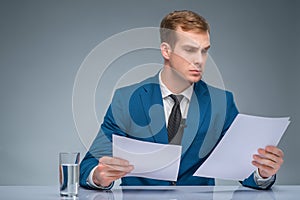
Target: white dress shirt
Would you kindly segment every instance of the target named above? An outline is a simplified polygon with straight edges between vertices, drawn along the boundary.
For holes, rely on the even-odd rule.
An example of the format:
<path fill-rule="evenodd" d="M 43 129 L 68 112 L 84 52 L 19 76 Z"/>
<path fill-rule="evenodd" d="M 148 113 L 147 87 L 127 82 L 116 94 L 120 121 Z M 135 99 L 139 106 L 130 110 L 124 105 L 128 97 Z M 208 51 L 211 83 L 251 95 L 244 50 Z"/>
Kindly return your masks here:
<path fill-rule="evenodd" d="M 168 120 L 172 110 L 173 106 L 175 102 L 174 101 L 169 95 L 174 93 L 171 92 L 162 81 L 161 78 L 161 71 L 159 74 L 159 81 L 162 97 L 163 101 L 164 113 L 165 113 L 166 127 L 168 124 Z M 180 102 L 180 108 L 183 120 L 184 119 L 188 118 L 187 117 L 188 110 L 190 101 L 193 93 L 193 88 L 194 84 L 193 84 L 190 86 L 182 92 L 174 95 L 182 95 L 183 97 L 181 101 Z"/>

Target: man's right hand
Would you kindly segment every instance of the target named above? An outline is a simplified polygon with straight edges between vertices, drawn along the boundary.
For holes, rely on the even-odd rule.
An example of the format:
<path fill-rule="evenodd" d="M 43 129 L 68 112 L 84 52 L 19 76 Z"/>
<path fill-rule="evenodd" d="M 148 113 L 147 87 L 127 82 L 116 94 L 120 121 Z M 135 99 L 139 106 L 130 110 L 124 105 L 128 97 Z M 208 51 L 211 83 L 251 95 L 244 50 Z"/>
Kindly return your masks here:
<path fill-rule="evenodd" d="M 112 182 L 120 178 L 121 178 L 134 169 L 133 165 L 130 165 L 128 161 L 123 159 L 113 157 L 109 157 L 105 156 L 99 159 L 99 163 L 93 174 L 93 181 L 95 184 L 100 186 L 105 187 L 109 186 Z"/>

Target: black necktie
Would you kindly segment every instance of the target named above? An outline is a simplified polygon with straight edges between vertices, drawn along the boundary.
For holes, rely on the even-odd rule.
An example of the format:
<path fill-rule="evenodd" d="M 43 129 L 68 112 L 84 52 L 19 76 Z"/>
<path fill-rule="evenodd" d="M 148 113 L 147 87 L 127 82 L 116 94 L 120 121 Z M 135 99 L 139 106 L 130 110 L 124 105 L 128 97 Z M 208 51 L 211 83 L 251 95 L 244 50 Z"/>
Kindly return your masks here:
<path fill-rule="evenodd" d="M 171 94 L 170 97 L 174 100 L 174 104 L 170 115 L 168 121 L 168 128 L 167 126 L 168 133 L 168 137 L 169 143 L 171 142 L 174 137 L 177 133 L 178 130 L 180 126 L 182 115 L 181 117 L 180 102 L 178 99 L 176 95 Z M 182 97 L 181 95 L 180 97 Z M 181 101 L 181 98 L 180 99 Z"/>

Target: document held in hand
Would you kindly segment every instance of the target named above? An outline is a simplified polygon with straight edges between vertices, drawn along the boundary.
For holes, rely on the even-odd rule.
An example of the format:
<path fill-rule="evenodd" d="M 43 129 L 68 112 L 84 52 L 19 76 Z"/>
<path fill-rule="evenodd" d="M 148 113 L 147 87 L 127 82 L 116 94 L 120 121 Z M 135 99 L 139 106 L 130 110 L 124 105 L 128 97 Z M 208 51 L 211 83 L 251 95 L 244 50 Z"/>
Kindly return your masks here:
<path fill-rule="evenodd" d="M 141 141 L 128 138 L 116 135 L 113 135 L 113 157 L 118 157 L 129 161 L 130 164 L 134 166 L 134 170 L 125 176 L 132 176 L 149 178 L 161 180 L 173 181 L 177 180 L 180 162 L 181 155 L 181 151 L 182 147 L 177 145 L 167 145 Z"/>
<path fill-rule="evenodd" d="M 194 174 L 194 176 L 209 177 L 214 178 L 236 180 L 243 180 L 249 176 L 256 168 L 252 164 L 252 156 L 257 153 L 257 149 L 266 147 L 268 145 L 272 145 L 276 146 L 279 142 L 283 134 L 287 128 L 290 122 L 288 117 L 284 118 L 269 118 L 252 116 L 243 114 L 239 114 L 235 119 L 230 127 L 222 139 L 207 159 L 198 169 Z"/>

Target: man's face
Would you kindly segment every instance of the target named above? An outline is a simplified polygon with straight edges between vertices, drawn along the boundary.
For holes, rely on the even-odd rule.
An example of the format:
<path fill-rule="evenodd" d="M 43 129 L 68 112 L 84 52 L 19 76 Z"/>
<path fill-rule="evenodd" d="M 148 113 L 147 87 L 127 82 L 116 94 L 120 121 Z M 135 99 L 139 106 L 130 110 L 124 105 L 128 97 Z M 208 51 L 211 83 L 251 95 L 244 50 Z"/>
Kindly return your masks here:
<path fill-rule="evenodd" d="M 200 81 L 202 77 L 204 71 L 204 67 L 207 59 L 208 54 L 208 50 L 210 47 L 210 38 L 208 32 L 200 32 L 202 33 L 191 31 L 185 32 L 179 27 L 176 32 L 177 39 L 175 44 L 171 51 L 169 59 L 170 67 L 176 72 L 184 79 L 191 84 Z"/>

